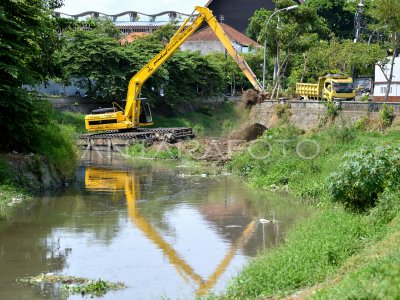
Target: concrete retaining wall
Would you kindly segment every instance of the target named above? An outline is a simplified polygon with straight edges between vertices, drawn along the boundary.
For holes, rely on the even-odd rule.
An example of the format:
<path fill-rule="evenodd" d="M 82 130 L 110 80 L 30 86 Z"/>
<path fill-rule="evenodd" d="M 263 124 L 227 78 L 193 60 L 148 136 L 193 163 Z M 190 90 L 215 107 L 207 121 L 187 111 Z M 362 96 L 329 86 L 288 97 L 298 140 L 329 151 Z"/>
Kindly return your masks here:
<path fill-rule="evenodd" d="M 260 123 L 268 128 L 275 126 L 279 120 L 276 114 L 276 104 L 289 104 L 290 120 L 295 126 L 305 130 L 310 130 L 317 127 L 321 119 L 325 117 L 327 109 L 324 103 L 315 101 L 291 101 L 279 100 L 281 101 L 268 100 L 253 107 L 250 112 L 248 124 Z M 350 123 L 354 123 L 361 118 L 369 114 L 372 119 L 378 118 L 378 113 L 384 103 L 366 102 L 352 102 L 340 102 L 341 109 L 340 113 L 343 118 Z M 397 114 L 400 115 L 400 103 L 387 103 L 388 106 L 393 106 Z"/>

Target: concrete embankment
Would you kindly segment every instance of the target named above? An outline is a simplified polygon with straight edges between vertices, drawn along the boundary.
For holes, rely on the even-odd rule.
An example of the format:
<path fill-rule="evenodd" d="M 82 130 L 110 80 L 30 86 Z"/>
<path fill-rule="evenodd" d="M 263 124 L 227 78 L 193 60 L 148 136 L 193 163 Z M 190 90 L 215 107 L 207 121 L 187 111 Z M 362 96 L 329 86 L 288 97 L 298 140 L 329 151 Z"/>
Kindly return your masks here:
<path fill-rule="evenodd" d="M 278 120 L 276 115 L 277 111 L 276 106 L 286 104 L 289 114 L 289 121 L 298 128 L 305 130 L 310 130 L 317 127 L 327 113 L 327 108 L 323 102 L 305 101 L 282 101 L 268 100 L 254 106 L 251 110 L 246 125 L 250 125 L 255 123 L 259 123 L 269 128 L 274 127 Z M 342 102 L 340 105 L 340 112 L 344 119 L 351 124 L 364 117 L 369 116 L 373 120 L 378 118 L 379 111 L 384 103 L 370 102 L 353 102 Z M 393 106 L 397 114 L 400 114 L 400 103 L 388 103 L 387 105 Z"/>

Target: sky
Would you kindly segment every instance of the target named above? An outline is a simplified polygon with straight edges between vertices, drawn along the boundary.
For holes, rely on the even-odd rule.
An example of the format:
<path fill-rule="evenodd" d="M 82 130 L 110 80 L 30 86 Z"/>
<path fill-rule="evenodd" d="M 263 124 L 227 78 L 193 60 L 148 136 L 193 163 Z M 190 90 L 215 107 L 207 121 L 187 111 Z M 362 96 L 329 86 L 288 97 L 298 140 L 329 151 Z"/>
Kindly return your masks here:
<path fill-rule="evenodd" d="M 135 11 L 147 14 L 154 14 L 165 11 L 176 11 L 189 14 L 193 12 L 195 5 L 203 6 L 209 1 L 205 0 L 64 0 L 64 6 L 56 10 L 68 14 L 75 14 L 87 11 L 95 11 L 109 14 L 113 14 L 128 11 Z"/>

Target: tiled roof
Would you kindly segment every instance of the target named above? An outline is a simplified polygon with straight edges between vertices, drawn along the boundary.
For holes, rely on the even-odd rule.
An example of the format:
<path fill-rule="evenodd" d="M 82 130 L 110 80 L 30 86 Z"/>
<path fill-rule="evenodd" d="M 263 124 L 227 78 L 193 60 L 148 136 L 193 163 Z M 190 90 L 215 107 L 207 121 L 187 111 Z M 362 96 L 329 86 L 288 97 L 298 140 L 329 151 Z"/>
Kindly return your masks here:
<path fill-rule="evenodd" d="M 221 24 L 225 32 L 228 36 L 230 40 L 238 43 L 244 46 L 255 45 L 253 46 L 258 47 L 262 46 L 260 45 L 255 41 L 233 28 L 226 24 L 223 23 Z M 187 39 L 189 40 L 187 41 L 219 41 L 218 37 L 215 34 L 210 27 L 206 27 L 206 28 L 200 30 Z"/>
<path fill-rule="evenodd" d="M 119 40 L 119 44 L 122 45 L 128 44 L 131 43 L 137 39 L 144 36 L 148 35 L 148 33 L 142 32 L 133 32 L 127 35 L 128 36 L 123 37 Z"/>

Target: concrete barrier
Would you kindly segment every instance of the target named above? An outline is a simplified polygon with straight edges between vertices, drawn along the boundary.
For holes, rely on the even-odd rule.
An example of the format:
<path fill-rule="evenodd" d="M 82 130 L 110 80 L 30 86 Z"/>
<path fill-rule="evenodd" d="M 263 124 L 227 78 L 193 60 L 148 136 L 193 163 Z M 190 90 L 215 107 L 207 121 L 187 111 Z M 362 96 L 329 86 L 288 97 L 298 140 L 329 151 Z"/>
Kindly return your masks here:
<path fill-rule="evenodd" d="M 262 103 L 254 106 L 251 111 L 249 116 L 249 120 L 246 125 L 258 123 L 270 128 L 277 124 L 278 118 L 274 107 L 278 104 L 287 104 L 289 112 L 289 120 L 296 126 L 305 130 L 310 130 L 319 126 L 320 122 L 326 115 L 327 108 L 324 102 L 314 101 L 284 100 L 267 100 Z M 340 114 L 343 119 L 351 124 L 367 115 L 371 118 L 374 119 L 378 118 L 378 114 L 382 107 L 383 103 L 381 102 L 369 102 L 343 101 L 337 104 L 340 106 Z M 395 112 L 400 116 L 400 103 L 391 102 L 386 105 L 394 107 Z"/>

